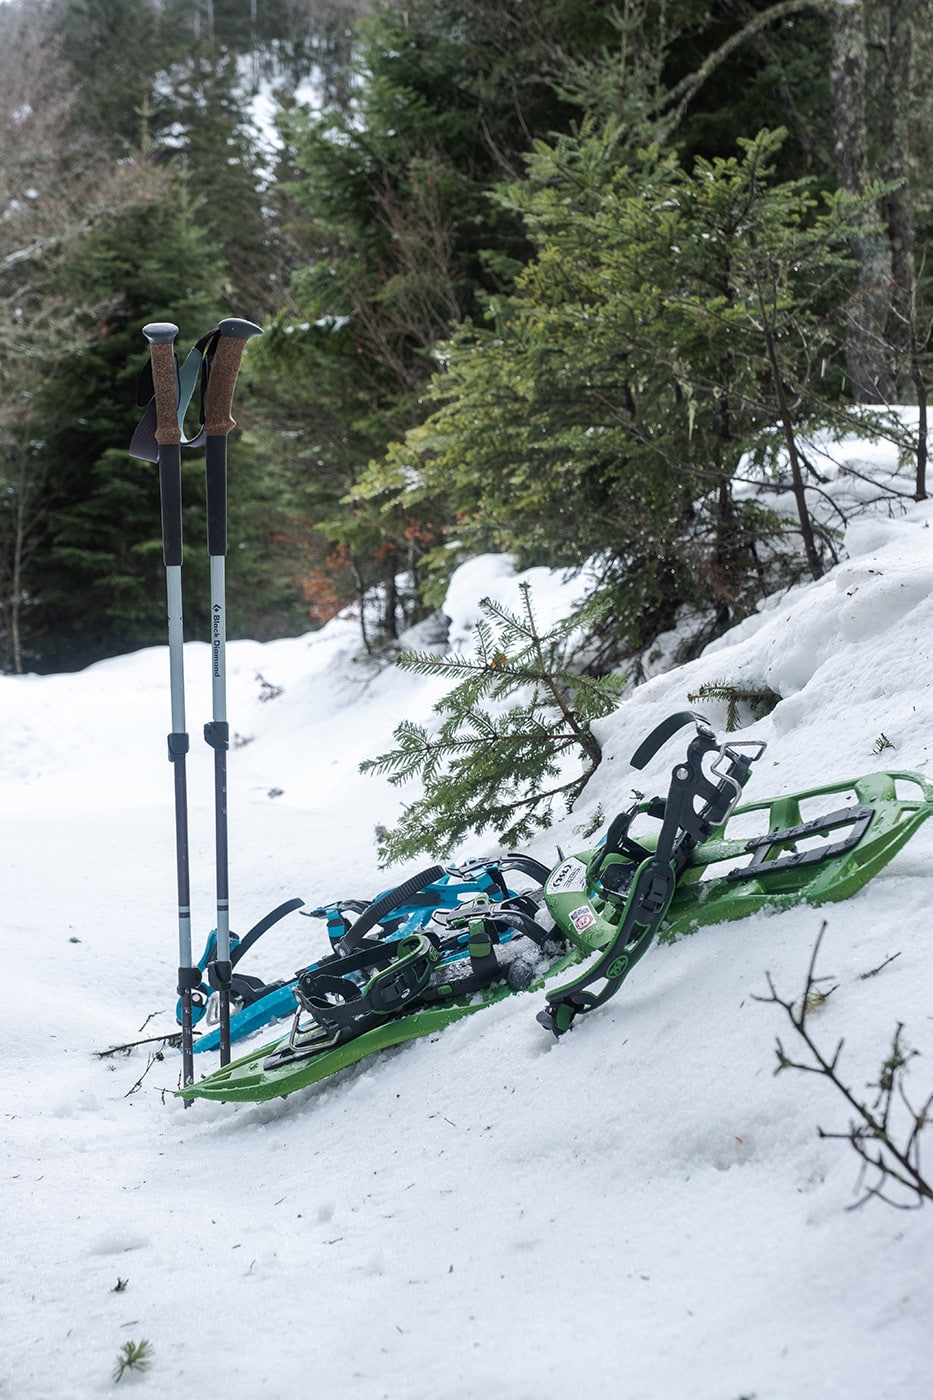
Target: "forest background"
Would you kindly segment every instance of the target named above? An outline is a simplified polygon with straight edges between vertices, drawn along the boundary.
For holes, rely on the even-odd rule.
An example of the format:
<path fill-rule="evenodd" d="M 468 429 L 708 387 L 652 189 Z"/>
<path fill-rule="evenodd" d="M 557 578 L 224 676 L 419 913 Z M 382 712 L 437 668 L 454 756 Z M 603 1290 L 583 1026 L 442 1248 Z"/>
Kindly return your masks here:
<path fill-rule="evenodd" d="M 176 321 L 184 347 L 226 315 L 244 316 L 265 328 L 244 357 L 231 450 L 229 621 L 231 635 L 268 639 L 316 626 L 356 599 L 366 647 L 383 648 L 439 604 L 452 569 L 478 550 L 506 551 L 520 564 L 588 569 L 589 668 L 596 674 L 638 660 L 675 623 L 684 660 L 784 583 L 819 574 L 837 558 L 844 521 L 807 447 L 810 434 L 862 426 L 895 436 L 909 470 L 899 494 L 926 496 L 926 395 L 933 288 L 925 257 L 933 215 L 931 59 L 933 0 L 407 0 L 10 0 L 0 10 L 0 667 L 7 672 L 67 670 L 165 639 L 157 469 L 128 457 L 148 320 Z M 186 629 L 208 635 L 202 462 L 186 455 Z M 913 439 L 887 406 L 918 404 Z"/>

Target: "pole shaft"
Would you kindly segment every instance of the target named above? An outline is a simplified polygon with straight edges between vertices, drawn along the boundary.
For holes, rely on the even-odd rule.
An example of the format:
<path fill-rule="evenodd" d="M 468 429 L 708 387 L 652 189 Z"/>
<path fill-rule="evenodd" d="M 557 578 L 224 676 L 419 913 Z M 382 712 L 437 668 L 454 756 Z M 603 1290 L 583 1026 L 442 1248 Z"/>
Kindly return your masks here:
<path fill-rule="evenodd" d="M 183 613 L 181 566 L 166 566 L 166 577 L 169 649 L 170 657 L 170 691 L 172 731 L 181 735 L 186 729 L 183 638 Z"/>
<path fill-rule="evenodd" d="M 175 799 L 179 950 L 178 989 L 181 1003 L 182 1059 L 182 1083 L 187 1086 L 194 1083 L 192 987 L 191 983 L 192 951 L 187 814 L 187 785 L 184 752 L 174 757 L 174 779 Z M 187 749 L 187 735 L 173 737 L 184 738 L 184 749 Z"/>
<path fill-rule="evenodd" d="M 205 738 L 214 750 L 216 882 L 217 921 L 215 974 L 219 998 L 219 1042 L 221 1066 L 230 1062 L 230 982 L 231 978 L 229 910 L 229 850 L 227 808 L 227 753 L 229 745 L 226 692 L 226 636 L 225 557 L 227 550 L 227 437 L 236 423 L 232 416 L 232 402 L 245 342 L 262 331 L 249 321 L 231 318 L 220 322 L 210 357 L 204 401 L 205 459 L 208 551 L 210 556 L 211 584 L 212 720 L 205 728 Z"/>
<path fill-rule="evenodd" d="M 219 987 L 219 1006 L 220 1056 L 222 1065 L 230 1062 L 229 1029 L 229 984 L 232 971 L 230 945 L 229 898 L 229 851 L 227 797 L 227 755 L 229 740 L 226 706 L 226 679 L 225 558 L 222 554 L 210 558 L 211 593 L 212 713 L 212 721 L 205 726 L 205 737 L 214 752 L 216 908 L 216 951 L 215 974 Z"/>
<path fill-rule="evenodd" d="M 186 1086 L 194 1083 L 192 993 L 201 976 L 192 965 L 188 818 L 186 758 L 189 742 L 185 720 L 181 565 L 183 561 L 180 431 L 178 423 L 178 378 L 175 344 L 178 329 L 172 322 L 149 323 L 142 331 L 149 343 L 156 414 L 163 550 L 166 576 L 172 730 L 168 737 L 168 756 L 173 766 L 179 959 L 177 988 L 181 1003 L 182 1081 Z"/>

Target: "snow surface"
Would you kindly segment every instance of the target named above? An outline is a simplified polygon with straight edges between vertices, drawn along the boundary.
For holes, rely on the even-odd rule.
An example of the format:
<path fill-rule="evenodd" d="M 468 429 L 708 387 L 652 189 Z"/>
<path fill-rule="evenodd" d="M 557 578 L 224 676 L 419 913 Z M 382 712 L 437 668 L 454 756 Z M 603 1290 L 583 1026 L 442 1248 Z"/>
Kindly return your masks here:
<path fill-rule="evenodd" d="M 795 1050 L 782 1011 L 759 1001 L 769 970 L 782 994 L 797 995 L 823 918 L 828 922 L 820 966 L 839 986 L 813 1021 L 827 1049 L 845 1036 L 841 1073 L 867 1099 L 898 1022 L 919 1052 L 906 1081 L 918 1103 L 933 1086 L 933 963 L 928 946 L 932 823 L 863 891 L 844 904 L 749 918 L 652 950 L 614 1001 L 557 1043 L 534 1020 L 541 996 L 521 996 L 270 1105 L 180 1104 L 178 1053 L 99 1055 L 111 1046 L 172 1029 L 177 956 L 167 648 L 153 648 L 64 676 L 0 678 L 5 1179 L 0 1199 L 0 1395 L 16 1400 L 80 1400 L 113 1392 L 112 1370 L 124 1342 L 149 1340 L 153 1365 L 119 1382 L 153 1397 L 483 1400 L 740 1400 L 919 1400 L 933 1393 L 931 1213 L 856 1202 L 859 1164 L 849 1144 L 817 1137 L 849 1126 L 845 1103 L 820 1077 L 774 1071 L 776 1035 Z M 636 775 L 627 759 L 646 732 L 707 681 L 771 685 L 783 698 L 772 714 L 743 733 L 769 742 L 747 791 L 749 800 L 890 767 L 929 773 L 933 712 L 933 505 L 853 526 L 846 560 L 825 579 L 774 599 L 694 663 L 646 682 L 599 729 L 606 757 L 574 814 L 530 847 L 543 861 L 590 844 L 579 829 L 598 810 L 606 821 L 638 791 L 665 791 L 676 744 Z M 360 660 L 355 622 L 345 617 L 306 637 L 229 646 L 229 714 L 240 741 L 229 755 L 232 923 L 241 932 L 284 898 L 370 897 L 411 870 L 378 871 L 373 828 L 393 821 L 403 795 L 356 767 L 388 746 L 400 718 L 428 719 L 440 684 Z M 194 920 L 199 944 L 214 922 L 211 752 L 196 738 L 210 710 L 208 646 L 186 647 Z M 483 593 L 516 604 L 518 581 L 507 559 L 471 562 L 451 585 L 452 640 L 463 644 Z M 325 950 L 322 925 L 294 915 L 263 938 L 242 969 L 269 977 L 292 971 Z M 532 570 L 543 614 L 558 611 L 575 586 Z M 703 708 L 721 726 L 722 706 Z"/>

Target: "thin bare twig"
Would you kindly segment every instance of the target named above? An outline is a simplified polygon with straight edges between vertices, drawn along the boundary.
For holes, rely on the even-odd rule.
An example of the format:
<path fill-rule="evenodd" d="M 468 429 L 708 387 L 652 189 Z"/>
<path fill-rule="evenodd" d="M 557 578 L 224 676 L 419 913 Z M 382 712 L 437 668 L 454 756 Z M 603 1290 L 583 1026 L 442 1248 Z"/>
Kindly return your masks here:
<path fill-rule="evenodd" d="M 806 1050 L 807 1058 L 792 1060 L 777 1037 L 777 1073 L 789 1069 L 825 1076 L 844 1099 L 853 1115 L 845 1132 L 830 1132 L 818 1127 L 821 1139 L 848 1141 L 862 1163 L 856 1188 L 860 1196 L 849 1209 L 854 1209 L 875 1198 L 899 1209 L 917 1209 L 933 1197 L 933 1186 L 923 1175 L 921 1159 L 921 1135 L 933 1111 L 933 1091 L 917 1109 L 908 1097 L 902 1080 L 910 1062 L 919 1053 L 906 1047 L 902 1037 L 903 1023 L 897 1024 L 888 1056 L 882 1064 L 877 1082 L 868 1086 L 878 1091 L 871 1106 L 860 1101 L 840 1076 L 838 1069 L 845 1042 L 841 1037 L 830 1055 L 821 1049 L 810 1030 L 809 1019 L 814 1009 L 824 1003 L 836 986 L 825 992 L 819 985 L 831 979 L 816 976 L 816 963 L 827 925 L 824 920 L 814 944 L 802 996 L 792 1001 L 778 994 L 770 974 L 766 974 L 770 995 L 754 999 L 781 1007 Z M 891 1116 L 897 1104 L 906 1112 L 910 1123 L 905 1135 L 897 1137 Z M 874 976 L 891 958 L 864 976 Z M 892 1196 L 892 1187 L 901 1194 Z"/>

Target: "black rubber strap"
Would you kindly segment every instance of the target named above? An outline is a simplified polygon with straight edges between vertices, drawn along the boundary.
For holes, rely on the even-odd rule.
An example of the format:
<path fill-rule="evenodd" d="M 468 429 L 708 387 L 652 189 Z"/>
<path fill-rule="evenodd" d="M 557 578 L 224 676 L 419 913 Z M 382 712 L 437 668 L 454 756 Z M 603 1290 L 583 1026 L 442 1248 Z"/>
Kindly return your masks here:
<path fill-rule="evenodd" d="M 303 905 L 304 901 L 296 897 L 278 906 L 257 922 L 239 942 L 236 947 L 231 953 L 231 966 L 235 966 L 245 954 L 268 929 L 289 913 Z"/>
<path fill-rule="evenodd" d="M 666 718 L 644 739 L 630 759 L 631 765 L 638 770 L 643 769 L 672 736 L 688 724 L 698 725 L 702 723 L 706 727 L 705 722 L 693 712 L 679 712 Z"/>
<path fill-rule="evenodd" d="M 517 870 L 529 875 L 542 886 L 551 872 L 551 868 L 538 861 L 534 858 L 523 854 L 510 852 L 506 857 L 497 863 L 499 870 Z"/>
<path fill-rule="evenodd" d="M 367 933 L 387 914 L 410 900 L 428 885 L 443 877 L 445 870 L 443 866 L 433 866 L 409 879 L 397 887 L 387 892 L 367 907 L 348 932 L 336 945 L 338 951 L 343 955 L 353 952 Z"/>
<path fill-rule="evenodd" d="M 479 914 L 466 912 L 457 916 L 466 925 L 478 918 L 497 935 L 511 928 L 516 934 L 529 937 L 537 946 L 542 947 L 553 941 L 566 942 L 565 936 L 559 928 L 547 929 L 536 921 L 537 906 L 531 898 L 526 896 L 517 896 L 506 904 L 493 904 Z M 443 953 L 463 946 L 458 936 L 441 941 L 440 948 Z M 452 920 L 450 927 L 455 930 L 457 924 Z"/>
<path fill-rule="evenodd" d="M 385 955 L 388 965 L 375 974 L 363 989 L 349 978 L 327 972 L 309 972 L 298 979 L 295 994 L 299 1003 L 337 1042 L 353 1037 L 393 1016 L 417 1005 L 421 994 L 427 986 L 440 955 L 434 943 L 424 934 L 417 934 L 383 946 L 381 953 Z"/>
<path fill-rule="evenodd" d="M 280 980 L 270 983 L 265 983 L 259 978 L 239 973 L 232 975 L 230 983 L 230 995 L 243 1007 L 249 1006 L 288 984 L 284 981 Z"/>

